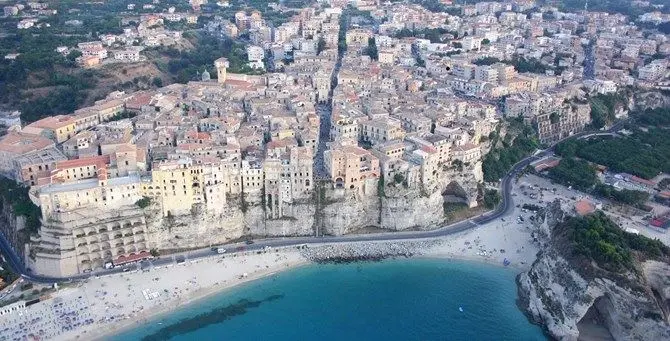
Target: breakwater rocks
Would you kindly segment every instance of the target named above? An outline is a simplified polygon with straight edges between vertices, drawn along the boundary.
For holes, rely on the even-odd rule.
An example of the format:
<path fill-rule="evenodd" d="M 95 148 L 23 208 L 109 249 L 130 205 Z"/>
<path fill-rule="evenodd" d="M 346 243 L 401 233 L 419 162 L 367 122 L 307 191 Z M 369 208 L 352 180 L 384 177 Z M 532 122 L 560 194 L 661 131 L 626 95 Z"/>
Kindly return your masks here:
<path fill-rule="evenodd" d="M 321 264 L 330 263 L 347 263 L 361 261 L 379 261 L 390 258 L 403 257 L 411 257 L 416 255 L 420 255 L 429 248 L 439 245 L 442 242 L 438 240 L 426 240 L 423 241 L 383 242 L 368 242 L 314 246 L 307 248 L 302 248 L 300 252 L 302 256 L 310 261 Z"/>

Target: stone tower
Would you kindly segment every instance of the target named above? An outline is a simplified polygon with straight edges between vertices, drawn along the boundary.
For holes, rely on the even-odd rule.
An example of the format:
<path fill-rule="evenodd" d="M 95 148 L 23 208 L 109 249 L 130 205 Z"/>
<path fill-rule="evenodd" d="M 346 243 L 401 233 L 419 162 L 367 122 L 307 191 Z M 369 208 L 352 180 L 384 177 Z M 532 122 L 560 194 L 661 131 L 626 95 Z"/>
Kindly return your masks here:
<path fill-rule="evenodd" d="M 229 66 L 229 63 L 227 59 L 222 57 L 223 58 L 216 59 L 214 63 L 217 70 L 218 83 L 222 84 L 223 83 L 225 82 L 226 78 L 226 68 L 230 67 Z"/>

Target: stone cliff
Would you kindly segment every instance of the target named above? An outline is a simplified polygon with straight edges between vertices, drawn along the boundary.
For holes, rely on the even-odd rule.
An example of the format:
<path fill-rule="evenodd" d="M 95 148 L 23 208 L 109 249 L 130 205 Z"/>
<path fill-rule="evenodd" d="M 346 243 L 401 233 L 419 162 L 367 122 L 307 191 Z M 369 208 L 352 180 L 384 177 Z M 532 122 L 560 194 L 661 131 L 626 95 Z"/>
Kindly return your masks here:
<path fill-rule="evenodd" d="M 230 198 L 221 214 L 208 213 L 203 207 L 193 206 L 190 214 L 163 217 L 157 202 L 145 209 L 152 247 L 160 250 L 193 248 L 220 244 L 242 238 L 250 238 L 349 234 L 368 227 L 397 231 L 411 229 L 435 229 L 445 222 L 444 201 L 461 201 L 472 207 L 477 206 L 477 186 L 481 178 L 481 164 L 477 163 L 464 171 L 458 172 L 452 169 L 444 169 L 439 181 L 428 189 L 421 186 L 405 186 L 401 184 L 386 183 L 383 188 L 377 179 L 370 179 L 363 189 L 350 189 L 334 188 L 329 181 L 320 182 L 310 199 L 283 203 L 281 216 L 277 218 L 272 215 L 262 199 L 262 195 L 245 196 L 244 202 L 238 197 Z"/>
<path fill-rule="evenodd" d="M 547 211 L 541 231 L 548 231 L 543 249 L 529 271 L 518 275 L 519 304 L 534 322 L 541 324 L 552 337 L 559 340 L 666 340 L 670 339 L 670 328 L 668 324 L 668 314 L 670 299 L 670 266 L 667 262 L 667 255 L 660 256 L 664 261 L 656 261 L 633 250 L 632 267 L 621 271 L 606 270 L 600 263 L 584 257 L 570 237 L 573 233 L 565 222 L 565 215 L 560 210 L 560 205 L 552 204 Z"/>

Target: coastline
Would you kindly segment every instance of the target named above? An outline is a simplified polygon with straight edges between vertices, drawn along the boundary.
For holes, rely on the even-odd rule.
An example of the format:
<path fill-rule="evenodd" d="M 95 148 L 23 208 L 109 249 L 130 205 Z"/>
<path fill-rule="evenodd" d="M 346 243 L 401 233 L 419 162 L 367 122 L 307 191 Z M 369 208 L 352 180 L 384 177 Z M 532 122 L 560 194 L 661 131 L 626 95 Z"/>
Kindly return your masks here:
<path fill-rule="evenodd" d="M 179 308 L 196 303 L 209 297 L 218 295 L 261 279 L 272 276 L 272 275 L 301 267 L 310 264 L 310 262 L 304 261 L 292 264 L 285 268 L 271 270 L 265 271 L 248 276 L 236 282 L 231 282 L 226 284 L 222 283 L 209 288 L 204 288 L 198 291 L 191 293 L 185 300 L 177 302 L 175 306 L 165 305 L 160 309 L 152 312 L 147 311 L 137 316 L 133 319 L 130 318 L 119 324 L 109 326 L 106 328 L 100 328 L 93 332 L 82 335 L 93 341 L 101 341 L 113 336 L 118 335 L 133 329 L 144 323 L 148 323 L 155 321 Z"/>
<path fill-rule="evenodd" d="M 411 257 L 456 260 L 489 264 L 493 266 L 506 267 L 517 273 L 527 270 L 535 259 L 539 248 L 532 238 L 533 228 L 500 220 L 465 231 L 444 237 L 409 240 L 358 242 L 331 244 L 327 243 L 312 245 L 308 248 L 286 247 L 250 252 L 219 255 L 185 262 L 99 277 L 93 277 L 73 287 L 64 288 L 53 294 L 52 298 L 30 306 L 21 316 L 14 315 L 4 324 L 17 325 L 38 317 L 42 317 L 39 323 L 24 330 L 25 335 L 36 335 L 43 339 L 64 340 L 103 340 L 156 320 L 173 311 L 211 296 L 223 293 L 238 286 L 307 264 L 334 263 Z M 75 315 L 74 321 L 61 319 L 63 311 Z M 504 258 L 512 262 L 507 266 L 503 265 Z"/>
<path fill-rule="evenodd" d="M 123 323 L 100 328 L 91 333 L 85 333 L 82 335 L 94 341 L 101 341 L 113 336 L 122 334 L 135 328 L 145 323 L 151 323 L 176 310 L 203 300 L 209 297 L 223 294 L 233 289 L 242 287 L 247 284 L 272 276 L 272 275 L 296 269 L 304 266 L 318 264 L 317 263 L 305 260 L 304 261 L 293 264 L 288 267 L 265 272 L 258 273 L 247 277 L 235 283 L 222 284 L 195 292 L 189 295 L 185 300 L 178 302 L 176 306 L 171 306 L 167 305 L 158 310 L 150 312 L 145 312 L 133 319 L 127 319 Z M 489 259 L 464 255 L 432 253 L 420 254 L 410 257 L 418 259 L 432 259 L 448 261 L 461 261 L 485 264 L 497 267 L 511 269 L 516 273 L 515 278 L 520 273 L 528 269 L 528 267 L 517 265 L 504 266 L 502 263 Z M 396 257 L 372 261 L 383 261 L 388 260 L 399 259 Z M 361 262 L 362 260 L 352 261 L 355 262 Z"/>
<path fill-rule="evenodd" d="M 517 260 L 506 266 L 502 263 L 505 254 L 482 253 L 476 248 L 467 248 L 465 242 L 473 243 L 478 240 L 482 241 L 482 231 L 484 236 L 497 235 L 490 232 L 492 230 L 481 227 L 446 238 L 429 239 L 428 242 L 435 242 L 429 246 L 419 246 L 415 245 L 417 253 L 409 258 L 430 259 L 438 259 L 448 261 L 462 261 L 480 263 L 503 268 L 508 268 L 517 275 L 522 272 L 528 270 L 535 259 L 537 251 L 530 242 L 521 246 L 524 248 L 529 247 L 529 251 L 513 259 Z M 179 302 L 179 307 L 194 303 L 207 297 L 224 293 L 229 290 L 272 275 L 281 272 L 312 264 L 318 264 L 318 262 L 303 258 L 289 266 L 260 272 L 239 281 L 211 287 L 199 292 L 195 292 L 186 300 Z M 146 313 L 138 321 L 129 321 L 121 326 L 102 331 L 98 334 L 87 334 L 88 338 L 93 335 L 93 340 L 101 340 L 107 337 L 125 332 L 135 327 L 140 323 L 155 320 L 176 308 L 172 306 L 150 313 Z M 528 236 L 524 233 L 516 233 L 515 238 L 511 238 L 506 245 L 510 246 L 519 243 L 528 241 Z M 403 242 L 376 242 L 368 243 L 351 243 L 362 248 L 372 245 L 380 245 L 385 246 L 403 244 Z M 402 257 L 400 255 L 384 257 L 383 260 Z M 457 244 L 462 242 L 464 247 L 459 250 Z M 324 248 L 331 245 L 325 244 L 314 248 Z M 498 249 L 505 244 L 495 244 Z M 351 260 L 354 262 L 363 260 Z M 486 249 L 482 245 L 481 249 Z M 526 258 L 531 255 L 531 259 Z"/>

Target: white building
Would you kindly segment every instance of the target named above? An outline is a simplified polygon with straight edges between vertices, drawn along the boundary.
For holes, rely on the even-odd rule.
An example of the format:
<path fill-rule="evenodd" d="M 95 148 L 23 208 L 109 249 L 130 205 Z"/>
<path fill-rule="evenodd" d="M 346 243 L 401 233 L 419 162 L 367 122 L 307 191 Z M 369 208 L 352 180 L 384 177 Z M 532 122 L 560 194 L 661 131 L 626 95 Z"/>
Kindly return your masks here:
<path fill-rule="evenodd" d="M 140 60 L 140 55 L 139 53 L 140 51 L 136 49 L 126 49 L 128 50 L 115 51 L 114 54 L 114 59 L 119 61 L 126 62 L 136 62 Z"/>
<path fill-rule="evenodd" d="M 265 56 L 265 52 L 263 48 L 262 47 L 250 45 L 251 46 L 248 46 L 246 50 L 247 50 L 248 61 L 251 62 L 261 61 L 263 60 Z"/>

